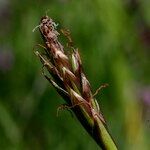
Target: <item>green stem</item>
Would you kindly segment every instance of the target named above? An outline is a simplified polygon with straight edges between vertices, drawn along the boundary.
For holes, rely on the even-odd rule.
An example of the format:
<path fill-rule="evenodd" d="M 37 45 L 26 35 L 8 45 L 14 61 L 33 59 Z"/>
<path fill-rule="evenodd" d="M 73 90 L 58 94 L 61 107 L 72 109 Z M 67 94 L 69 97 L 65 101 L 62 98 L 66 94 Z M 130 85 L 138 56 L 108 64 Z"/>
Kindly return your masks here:
<path fill-rule="evenodd" d="M 101 121 L 100 119 L 98 120 L 97 121 L 98 129 L 96 130 L 99 130 L 97 134 L 98 134 L 99 137 L 98 142 L 99 142 L 99 138 L 100 139 L 100 143 L 97 144 L 99 144 L 102 148 L 104 150 L 117 150 L 117 148 L 113 140 L 108 131 Z"/>
<path fill-rule="evenodd" d="M 81 107 L 77 107 L 72 109 L 74 112 L 76 116 L 80 122 L 86 130 L 92 137 L 96 142 L 102 149 L 103 150 L 117 150 L 117 147 L 108 131 L 106 127 L 101 120 L 97 117 L 95 117 L 95 120 L 92 124 L 91 121 L 92 120 L 94 119 L 92 118 L 89 119 L 89 116 L 87 119 L 87 117 L 80 108 Z"/>

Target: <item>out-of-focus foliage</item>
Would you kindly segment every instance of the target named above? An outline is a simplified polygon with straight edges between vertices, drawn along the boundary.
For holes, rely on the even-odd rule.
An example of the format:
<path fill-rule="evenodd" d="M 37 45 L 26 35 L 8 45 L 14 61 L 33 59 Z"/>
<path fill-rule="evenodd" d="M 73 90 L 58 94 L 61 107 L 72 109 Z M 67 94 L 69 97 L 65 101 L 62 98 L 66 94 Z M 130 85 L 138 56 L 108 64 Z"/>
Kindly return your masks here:
<path fill-rule="evenodd" d="M 150 70 L 150 10 L 150 1 L 146 0 L 84 0 L 80 1 L 74 0 L 48 0 L 44 1 L 40 0 L 24 0 L 20 1 L 14 0 L 1 0 L 0 3 L 0 149 L 7 150 L 46 150 L 50 149 L 55 150 L 75 150 L 79 149 L 94 150 L 99 149 L 97 145 L 85 131 L 78 122 L 75 117 L 73 117 L 66 111 L 62 111 L 58 117 L 56 117 L 56 111 L 58 106 L 65 101 L 59 97 L 56 92 L 41 75 L 41 65 L 39 61 L 33 53 L 33 47 L 37 44 L 42 43 L 38 29 L 33 34 L 32 29 L 38 24 L 41 17 L 47 13 L 59 24 L 58 28 L 60 29 L 64 27 L 70 29 L 75 44 L 74 46 L 79 48 L 82 58 L 84 69 L 90 81 L 94 92 L 98 86 L 104 83 L 109 83 L 109 87 L 101 91 L 97 98 L 108 123 L 108 127 L 120 150 L 147 150 L 150 145 Z"/>

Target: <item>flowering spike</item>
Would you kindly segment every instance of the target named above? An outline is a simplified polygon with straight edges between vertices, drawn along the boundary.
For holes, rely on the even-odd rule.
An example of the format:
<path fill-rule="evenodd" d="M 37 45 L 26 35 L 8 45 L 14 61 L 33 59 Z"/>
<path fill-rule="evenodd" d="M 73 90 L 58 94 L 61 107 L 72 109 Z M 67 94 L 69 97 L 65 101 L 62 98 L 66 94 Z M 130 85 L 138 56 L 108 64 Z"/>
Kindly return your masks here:
<path fill-rule="evenodd" d="M 40 59 L 45 68 L 46 68 L 52 77 L 52 79 L 48 77 L 48 76 L 44 74 L 45 78 L 54 86 L 58 93 L 62 96 L 76 116 L 83 126 L 87 131 L 100 146 L 102 148 L 105 150 L 117 150 L 117 149 L 113 141 L 106 128 L 105 127 L 105 121 L 103 116 L 101 112 L 100 111 L 99 106 L 95 98 L 93 98 L 89 81 L 87 79 L 82 69 L 82 65 L 80 56 L 78 50 L 75 50 L 71 45 L 69 48 L 73 49 L 71 56 L 70 55 L 65 53 L 64 48 L 59 42 L 58 39 L 59 34 L 57 30 L 56 29 L 56 25 L 54 21 L 50 18 L 48 16 L 44 16 L 41 20 L 40 24 L 38 27 L 44 40 L 46 49 L 46 53 L 45 55 L 38 53 L 40 52 L 35 52 L 36 54 Z M 71 39 L 69 39 L 71 43 L 72 43 Z M 70 38 L 70 35 L 67 37 Z"/>

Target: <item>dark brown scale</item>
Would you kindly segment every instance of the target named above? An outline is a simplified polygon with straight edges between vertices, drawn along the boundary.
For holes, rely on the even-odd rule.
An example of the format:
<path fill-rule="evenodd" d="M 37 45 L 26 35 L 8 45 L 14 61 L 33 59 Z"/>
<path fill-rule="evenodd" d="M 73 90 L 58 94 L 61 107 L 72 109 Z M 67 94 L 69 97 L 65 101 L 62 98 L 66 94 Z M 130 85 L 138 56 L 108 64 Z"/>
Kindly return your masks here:
<path fill-rule="evenodd" d="M 43 32 L 44 36 L 47 34 L 46 30 L 41 31 Z"/>
<path fill-rule="evenodd" d="M 49 30 L 46 31 L 48 35 L 50 32 Z"/>

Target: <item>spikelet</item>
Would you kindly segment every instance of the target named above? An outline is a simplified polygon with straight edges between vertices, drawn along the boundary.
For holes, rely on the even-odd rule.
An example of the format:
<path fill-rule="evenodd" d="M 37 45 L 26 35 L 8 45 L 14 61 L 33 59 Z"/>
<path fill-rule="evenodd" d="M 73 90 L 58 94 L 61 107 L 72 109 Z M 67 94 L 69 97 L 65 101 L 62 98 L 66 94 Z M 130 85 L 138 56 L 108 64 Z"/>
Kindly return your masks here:
<path fill-rule="evenodd" d="M 52 84 L 59 94 L 63 97 L 66 102 L 68 106 L 75 114 L 78 119 L 87 131 L 103 149 L 104 145 L 106 144 L 102 141 L 103 139 L 102 131 L 106 128 L 105 120 L 101 112 L 100 113 L 99 105 L 94 97 L 92 93 L 90 84 L 85 75 L 82 68 L 82 64 L 78 49 L 76 49 L 71 46 L 69 47 L 71 52 L 70 54 L 66 53 L 63 46 L 61 44 L 58 40 L 59 33 L 56 29 L 57 25 L 56 24 L 52 19 L 47 16 L 43 16 L 41 20 L 39 26 L 38 26 L 42 36 L 43 40 L 44 40 L 45 54 L 36 51 L 36 55 L 40 58 L 41 62 L 43 65 L 47 70 L 51 76 L 51 78 L 46 75 L 43 70 L 43 73 L 46 79 Z M 67 37 L 69 40 L 69 42 L 72 42 L 71 38 Z M 106 135 L 104 135 L 104 141 L 106 136 Z M 104 129 L 101 130 L 102 126 Z M 102 138 L 98 138 L 98 136 L 100 137 Z"/>

